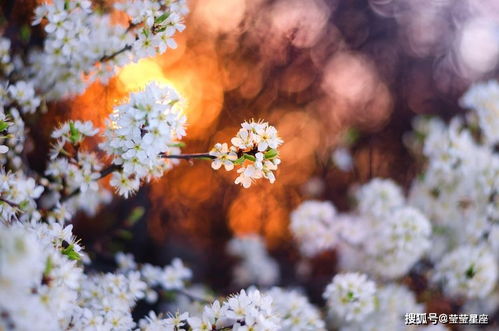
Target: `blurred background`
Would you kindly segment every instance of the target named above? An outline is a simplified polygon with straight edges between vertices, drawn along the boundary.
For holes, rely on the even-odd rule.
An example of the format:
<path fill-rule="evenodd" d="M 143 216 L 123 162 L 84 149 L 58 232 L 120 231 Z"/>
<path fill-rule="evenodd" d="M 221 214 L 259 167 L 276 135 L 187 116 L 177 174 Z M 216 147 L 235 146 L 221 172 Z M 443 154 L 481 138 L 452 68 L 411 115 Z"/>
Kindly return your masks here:
<path fill-rule="evenodd" d="M 410 130 L 412 117 L 422 114 L 437 114 L 445 118 L 463 111 L 457 103 L 461 94 L 472 82 L 498 77 L 499 41 L 499 1 L 493 0 L 225 0 L 190 0 L 185 32 L 175 36 L 179 48 L 125 67 L 106 86 L 95 83 L 82 95 L 64 102 L 49 104 L 49 110 L 31 130 L 33 146 L 28 157 L 34 168 L 44 170 L 51 129 L 68 118 L 90 120 L 100 127 L 114 106 L 121 103 L 130 92 L 139 90 L 152 81 L 169 84 L 183 95 L 188 122 L 185 153 L 206 152 L 217 142 L 229 142 L 243 120 L 263 119 L 274 125 L 285 142 L 280 150 L 282 160 L 275 185 L 262 180 L 245 190 L 234 184 L 235 172 L 212 171 L 209 161 L 182 162 L 161 179 L 143 188 L 131 200 L 116 198 L 95 216 L 79 215 L 74 228 L 85 246 L 95 254 L 98 268 L 104 270 L 113 268 L 113 252 L 120 249 L 133 253 L 138 261 L 163 265 L 178 255 L 193 269 L 196 281 L 204 281 L 219 293 L 228 293 L 236 288 L 231 279 L 231 271 L 236 261 L 226 253 L 225 245 L 232 236 L 257 233 L 264 237 L 271 255 L 278 260 L 281 271 L 281 285 L 303 285 L 315 301 L 320 300 L 320 294 L 336 269 L 334 251 L 311 260 L 312 281 L 295 272 L 301 260 L 288 230 L 289 214 L 304 199 L 331 200 L 341 211 L 350 207 L 349 189 L 374 177 L 392 177 L 406 188 L 418 171 L 418 165 L 403 145 L 403 133 Z M 3 33 L 14 40 L 14 47 L 26 48 L 43 44 L 43 34 L 39 28 L 30 29 L 31 16 L 37 0 L 1 1 Z M 353 171 L 341 171 L 334 166 L 331 157 L 335 148 L 352 145 L 354 165 Z M 27 29 L 31 35 L 28 43 L 19 32 Z M 126 18 L 115 15 L 116 24 L 126 24 Z M 112 1 L 93 1 L 107 8 Z"/>

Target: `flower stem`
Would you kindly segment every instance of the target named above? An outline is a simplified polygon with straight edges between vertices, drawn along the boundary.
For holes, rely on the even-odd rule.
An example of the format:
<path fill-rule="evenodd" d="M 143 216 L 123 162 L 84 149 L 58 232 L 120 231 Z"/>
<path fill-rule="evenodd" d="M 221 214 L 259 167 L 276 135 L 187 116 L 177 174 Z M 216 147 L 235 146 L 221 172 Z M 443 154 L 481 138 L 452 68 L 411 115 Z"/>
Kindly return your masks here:
<path fill-rule="evenodd" d="M 187 159 L 185 160 L 194 159 L 215 159 L 216 157 L 207 153 L 199 153 L 187 154 L 169 155 L 162 153 L 159 155 L 163 158 L 172 159 Z"/>
<path fill-rule="evenodd" d="M 0 197 L 0 202 L 3 202 L 9 205 L 14 208 L 19 208 L 19 205 L 16 203 L 10 201 L 6 199 Z"/>

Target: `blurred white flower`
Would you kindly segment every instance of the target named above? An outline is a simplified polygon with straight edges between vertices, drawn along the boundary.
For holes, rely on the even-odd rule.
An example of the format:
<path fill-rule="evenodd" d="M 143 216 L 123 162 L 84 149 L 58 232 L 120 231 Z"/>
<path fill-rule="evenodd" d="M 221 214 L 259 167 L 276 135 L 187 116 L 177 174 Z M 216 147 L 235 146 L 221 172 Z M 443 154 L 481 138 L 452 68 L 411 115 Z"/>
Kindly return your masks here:
<path fill-rule="evenodd" d="M 357 273 L 347 273 L 336 275 L 324 291 L 323 296 L 327 301 L 327 306 L 330 313 L 339 318 L 347 322 L 360 322 L 366 319 L 368 315 L 374 311 L 376 298 L 376 286 L 374 282 L 368 279 L 366 275 Z"/>
<path fill-rule="evenodd" d="M 488 249 L 483 247 L 462 246 L 445 255 L 437 265 L 434 277 L 435 281 L 441 282 L 446 293 L 451 296 L 461 296 L 465 298 L 484 298 L 492 291 L 497 284 L 498 272 L 498 268 L 496 258 Z"/>

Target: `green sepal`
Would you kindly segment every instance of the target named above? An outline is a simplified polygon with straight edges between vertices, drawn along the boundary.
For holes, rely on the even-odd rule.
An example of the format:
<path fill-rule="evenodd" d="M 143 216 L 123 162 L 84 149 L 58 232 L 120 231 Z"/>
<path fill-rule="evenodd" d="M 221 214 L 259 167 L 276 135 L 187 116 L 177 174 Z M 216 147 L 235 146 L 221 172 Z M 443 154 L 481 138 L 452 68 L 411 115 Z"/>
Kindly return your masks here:
<path fill-rule="evenodd" d="M 160 16 L 156 18 L 155 19 L 154 23 L 157 24 L 161 23 L 167 19 L 170 15 L 170 13 L 168 12 L 166 12 Z"/>
<path fill-rule="evenodd" d="M 243 163 L 245 159 L 244 155 L 242 156 L 236 160 L 235 160 L 232 162 L 236 165 L 239 165 Z"/>
<path fill-rule="evenodd" d="M 81 256 L 74 250 L 74 246 L 75 245 L 71 244 L 69 246 L 63 249 L 61 253 L 64 255 L 65 255 L 71 260 L 77 260 L 77 261 L 81 259 Z"/>
<path fill-rule="evenodd" d="M 254 162 L 256 161 L 256 157 L 253 156 L 245 153 L 244 155 L 243 153 L 243 158 Z"/>
<path fill-rule="evenodd" d="M 81 135 L 78 129 L 75 127 L 74 122 L 70 121 L 69 123 L 70 131 L 70 140 L 72 144 L 75 144 L 79 142 L 81 138 Z"/>
<path fill-rule="evenodd" d="M 465 271 L 465 275 L 467 279 L 471 279 L 475 276 L 476 272 L 475 267 L 473 264 Z"/>
<path fill-rule="evenodd" d="M 0 132 L 4 131 L 5 130 L 9 127 L 9 124 L 8 123 L 4 121 L 0 121 Z"/>
<path fill-rule="evenodd" d="M 266 152 L 265 153 L 264 155 L 265 159 L 271 159 L 277 156 L 278 154 L 277 150 L 273 149 L 271 149 Z"/>
<path fill-rule="evenodd" d="M 156 33 L 162 32 L 166 30 L 167 26 L 163 26 L 163 27 L 156 29 L 155 30 Z"/>
<path fill-rule="evenodd" d="M 22 201 L 20 204 L 19 202 L 19 207 L 21 210 L 25 210 L 28 206 L 29 204 L 29 200 L 26 200 Z"/>

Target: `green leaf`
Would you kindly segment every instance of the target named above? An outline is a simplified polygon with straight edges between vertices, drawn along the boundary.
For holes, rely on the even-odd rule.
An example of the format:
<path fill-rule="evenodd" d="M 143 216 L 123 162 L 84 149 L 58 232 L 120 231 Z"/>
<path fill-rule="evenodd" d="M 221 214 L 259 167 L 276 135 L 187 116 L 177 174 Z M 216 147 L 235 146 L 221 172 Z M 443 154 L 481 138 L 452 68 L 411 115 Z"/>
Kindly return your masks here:
<path fill-rule="evenodd" d="M 354 145 L 352 144 L 356 143 L 360 136 L 360 131 L 355 128 L 348 128 L 344 136 L 345 142 L 348 146 Z"/>
<path fill-rule="evenodd" d="M 465 271 L 465 276 L 469 279 L 473 278 L 475 276 L 476 272 L 476 271 L 473 264 Z"/>
<path fill-rule="evenodd" d="M 164 26 L 160 28 L 154 30 L 156 34 L 157 33 L 162 32 L 166 30 L 167 28 L 167 26 Z"/>
<path fill-rule="evenodd" d="M 127 220 L 126 225 L 129 227 L 133 226 L 140 218 L 144 215 L 145 211 L 144 207 L 140 206 L 139 206 L 135 208 L 134 208 L 131 213 L 128 219 Z"/>
<path fill-rule="evenodd" d="M 29 203 L 29 200 L 25 200 L 23 201 L 19 204 L 19 208 L 22 210 L 24 210 L 28 207 Z"/>
<path fill-rule="evenodd" d="M 69 122 L 70 130 L 70 140 L 72 144 L 74 144 L 78 143 L 81 138 L 81 135 L 78 129 L 75 126 L 73 121 Z"/>
<path fill-rule="evenodd" d="M 264 153 L 265 159 L 271 159 L 277 156 L 278 154 L 277 150 L 273 149 L 271 149 Z"/>
<path fill-rule="evenodd" d="M 155 19 L 154 23 L 157 24 L 161 23 L 167 19 L 170 15 L 170 13 L 168 12 L 166 12 L 160 16 L 156 18 Z"/>
<path fill-rule="evenodd" d="M 133 235 L 132 232 L 129 231 L 124 229 L 121 229 L 117 231 L 117 236 L 120 238 L 125 240 L 129 240 L 133 239 Z"/>
<path fill-rule="evenodd" d="M 79 254 L 74 250 L 74 246 L 75 245 L 71 244 L 70 245 L 62 250 L 62 254 L 67 256 L 70 260 L 80 260 L 81 258 Z"/>
<path fill-rule="evenodd" d="M 239 165 L 243 163 L 245 159 L 244 155 L 242 156 L 236 160 L 235 160 L 232 162 L 236 165 Z"/>
<path fill-rule="evenodd" d="M 245 153 L 244 155 L 243 153 L 243 158 L 254 162 L 256 161 L 256 157 L 253 156 Z"/>
<path fill-rule="evenodd" d="M 162 299 L 169 302 L 174 301 L 177 297 L 177 293 L 176 293 L 173 291 L 162 291 L 161 294 Z"/>
<path fill-rule="evenodd" d="M 20 30 L 20 39 L 25 43 L 29 42 L 31 35 L 31 30 L 29 26 L 29 25 L 26 24 L 22 26 Z"/>
<path fill-rule="evenodd" d="M 9 124 L 8 123 L 4 121 L 0 121 L 0 132 L 4 131 L 5 130 L 9 127 Z"/>

